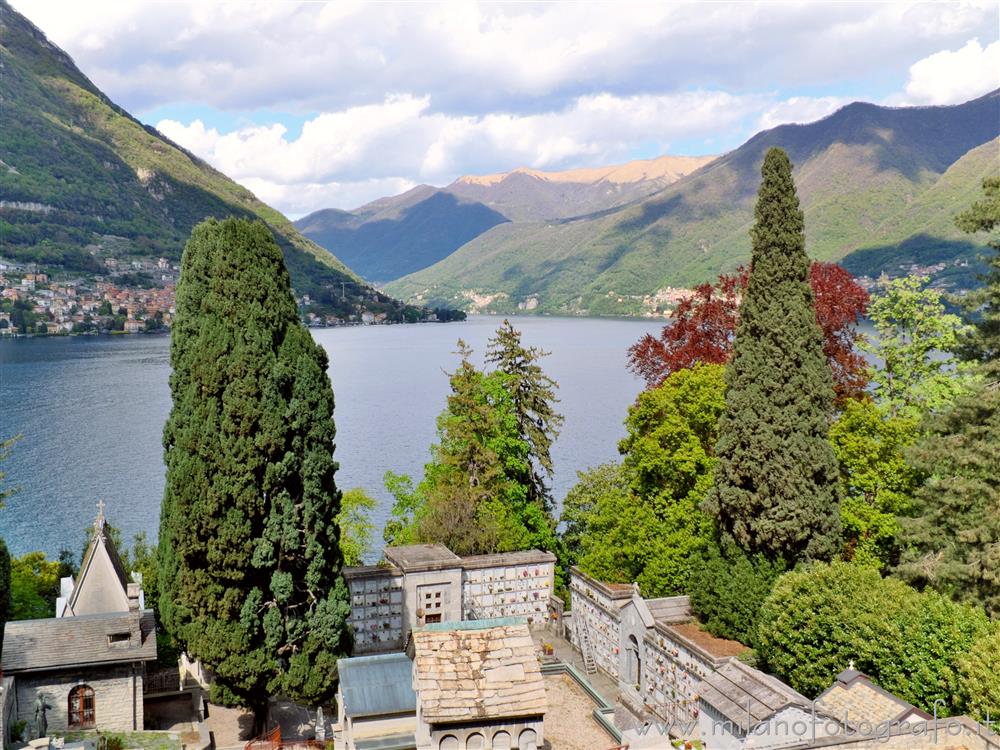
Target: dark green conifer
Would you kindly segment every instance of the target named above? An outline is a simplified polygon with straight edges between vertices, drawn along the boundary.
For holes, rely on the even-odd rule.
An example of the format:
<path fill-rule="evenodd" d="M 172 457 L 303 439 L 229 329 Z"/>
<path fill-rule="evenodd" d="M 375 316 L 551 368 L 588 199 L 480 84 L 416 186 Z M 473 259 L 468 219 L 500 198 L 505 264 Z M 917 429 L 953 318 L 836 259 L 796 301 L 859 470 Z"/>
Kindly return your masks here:
<path fill-rule="evenodd" d="M 1000 227 L 1000 176 L 983 180 L 984 197 L 958 216 L 955 221 L 959 228 L 968 233 L 994 232 L 988 243 L 993 255 L 984 259 L 988 265 L 988 271 L 981 276 L 982 286 L 968 294 L 963 302 L 968 321 L 974 326 L 961 352 L 964 358 L 987 365 L 986 370 L 993 373 L 993 377 L 1000 377 L 1000 368 L 997 364 L 1000 359 L 1000 237 L 995 233 Z"/>
<path fill-rule="evenodd" d="M 196 226 L 184 252 L 171 345 L 173 407 L 163 434 L 167 475 L 160 526 L 160 603 L 163 622 L 186 651 L 216 672 L 215 699 L 249 705 L 262 720 L 269 695 L 281 694 L 310 704 L 329 698 L 335 685 L 336 658 L 349 650 L 346 622 L 349 611 L 335 521 L 341 498 L 335 484 L 333 394 L 327 372 L 327 357 L 300 322 L 280 250 L 264 223 L 234 219 L 208 220 Z"/>
<path fill-rule="evenodd" d="M 529 501 L 536 503 L 549 514 L 552 509 L 551 494 L 547 481 L 551 479 L 553 472 L 551 446 L 557 438 L 564 419 L 562 415 L 555 411 L 557 383 L 543 371 L 538 361 L 549 353 L 535 347 L 525 347 L 521 341 L 521 334 L 506 318 L 488 345 L 486 360 L 495 365 L 498 371 L 508 376 L 506 387 L 511 394 L 519 436 L 530 446 L 530 461 L 524 476 L 517 479 L 527 489 Z"/>
<path fill-rule="evenodd" d="M 805 252 L 804 221 L 792 178 L 792 166 L 784 151 L 772 147 L 765 156 L 752 233 L 752 264 L 746 293 L 742 301 L 732 359 L 726 370 L 726 409 L 720 422 L 715 483 L 705 507 L 718 518 L 720 531 L 749 553 L 758 553 L 792 562 L 802 559 L 829 559 L 837 552 L 839 538 L 838 467 L 827 436 L 834 398 L 832 375 L 823 353 L 823 336 L 816 320 L 813 297 L 808 280 L 809 260 Z"/>

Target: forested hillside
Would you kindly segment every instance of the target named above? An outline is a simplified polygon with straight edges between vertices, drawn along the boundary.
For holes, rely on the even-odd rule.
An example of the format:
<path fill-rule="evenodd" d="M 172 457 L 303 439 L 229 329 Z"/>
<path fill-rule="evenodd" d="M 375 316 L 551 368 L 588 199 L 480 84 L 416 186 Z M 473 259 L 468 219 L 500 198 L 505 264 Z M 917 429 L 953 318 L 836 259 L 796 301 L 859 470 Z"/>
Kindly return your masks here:
<path fill-rule="evenodd" d="M 404 307 L 366 285 L 338 259 L 300 234 L 288 219 L 247 190 L 136 119 L 104 95 L 75 65 L 71 58 L 26 19 L 0 0 L 0 57 L 3 67 L 0 83 L 3 111 L 3 135 L 0 139 L 0 231 L 3 256 L 16 262 L 31 262 L 53 275 L 101 273 L 106 258 L 161 256 L 177 262 L 192 227 L 207 216 L 234 215 L 264 219 L 281 246 L 297 292 L 335 312 L 364 309 L 387 312 Z"/>

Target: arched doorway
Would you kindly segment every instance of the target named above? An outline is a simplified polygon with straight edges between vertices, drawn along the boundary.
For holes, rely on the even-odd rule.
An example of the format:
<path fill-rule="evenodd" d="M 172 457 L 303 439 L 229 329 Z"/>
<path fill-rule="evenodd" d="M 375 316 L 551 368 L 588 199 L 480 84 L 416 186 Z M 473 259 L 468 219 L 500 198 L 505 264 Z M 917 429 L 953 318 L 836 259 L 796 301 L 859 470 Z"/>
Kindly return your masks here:
<path fill-rule="evenodd" d="M 68 725 L 73 728 L 82 729 L 95 727 L 96 721 L 96 704 L 94 690 L 89 685 L 77 685 L 70 691 L 68 699 Z"/>
<path fill-rule="evenodd" d="M 525 729 L 520 734 L 518 740 L 518 750 L 538 750 L 536 730 L 530 729 Z"/>

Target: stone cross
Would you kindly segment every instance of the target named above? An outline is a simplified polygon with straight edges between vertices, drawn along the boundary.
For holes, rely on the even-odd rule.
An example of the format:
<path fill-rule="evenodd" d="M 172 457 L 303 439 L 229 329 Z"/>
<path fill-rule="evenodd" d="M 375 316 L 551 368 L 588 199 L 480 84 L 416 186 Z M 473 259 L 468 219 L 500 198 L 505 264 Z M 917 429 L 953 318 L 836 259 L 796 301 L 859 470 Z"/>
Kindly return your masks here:
<path fill-rule="evenodd" d="M 105 502 L 100 498 L 97 504 L 98 514 L 94 524 L 95 528 L 98 532 L 102 532 L 105 519 L 104 511 L 105 507 Z"/>

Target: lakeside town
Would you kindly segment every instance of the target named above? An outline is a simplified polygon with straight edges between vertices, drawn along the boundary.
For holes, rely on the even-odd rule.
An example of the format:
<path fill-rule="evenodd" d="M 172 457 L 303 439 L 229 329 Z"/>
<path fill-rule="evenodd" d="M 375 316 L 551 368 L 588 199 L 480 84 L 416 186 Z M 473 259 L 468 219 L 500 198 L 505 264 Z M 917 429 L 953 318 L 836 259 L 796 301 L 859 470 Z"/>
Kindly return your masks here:
<path fill-rule="evenodd" d="M 176 284 L 181 266 L 163 257 L 126 260 L 106 258 L 102 261 L 107 270 L 105 276 L 53 278 L 36 264 L 20 264 L 0 257 L 0 337 L 159 333 L 169 331 L 175 312 Z M 390 322 L 388 313 L 360 309 L 350 316 L 331 314 L 314 305 L 309 294 L 294 296 L 303 321 L 308 327 L 330 327 L 350 325 L 378 325 Z M 428 313 L 427 322 L 454 318 L 454 311 L 444 318 L 440 310 Z"/>

